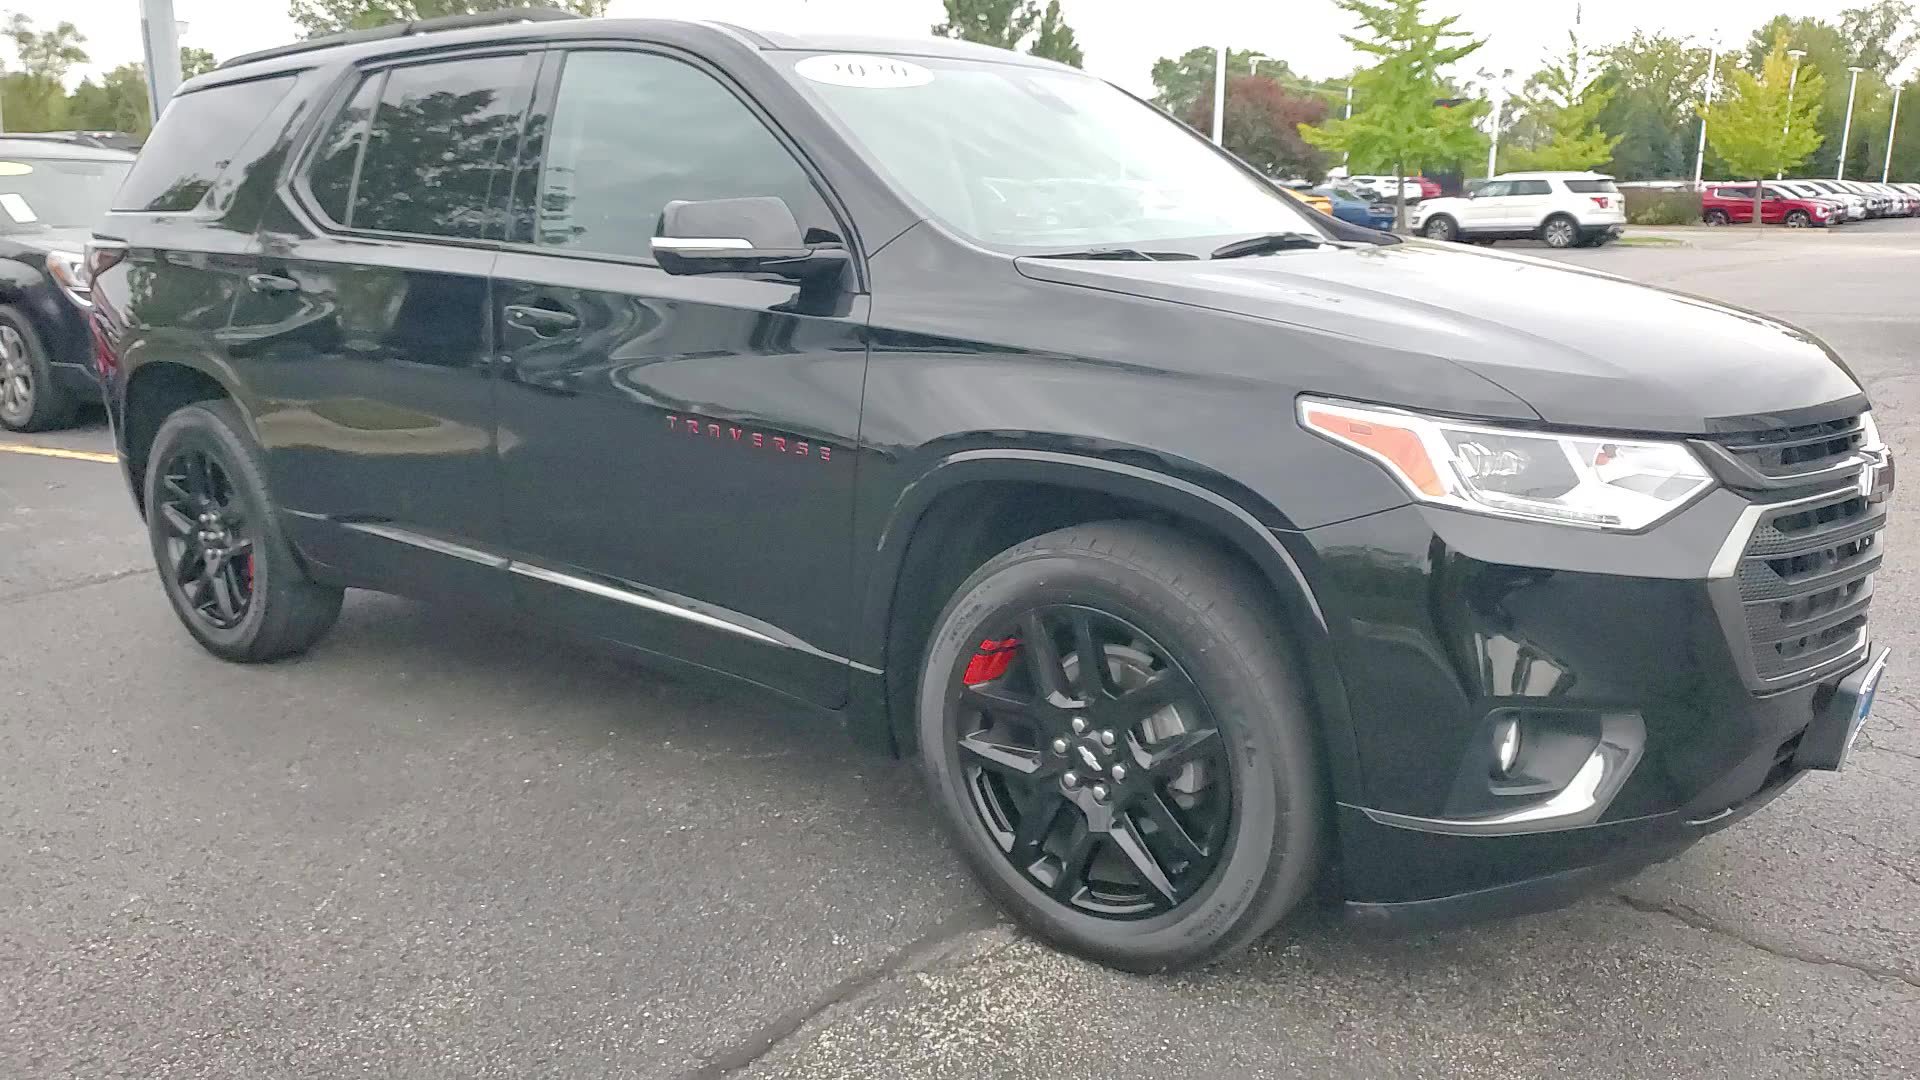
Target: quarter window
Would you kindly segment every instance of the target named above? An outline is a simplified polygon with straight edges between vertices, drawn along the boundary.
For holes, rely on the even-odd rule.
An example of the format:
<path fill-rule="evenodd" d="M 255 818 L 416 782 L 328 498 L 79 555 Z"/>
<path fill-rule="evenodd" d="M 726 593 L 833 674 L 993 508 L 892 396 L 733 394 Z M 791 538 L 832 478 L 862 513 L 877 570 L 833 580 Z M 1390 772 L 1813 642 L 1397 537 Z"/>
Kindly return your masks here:
<path fill-rule="evenodd" d="M 183 211 L 195 209 L 231 159 L 292 86 L 294 77 L 285 76 L 222 85 L 176 97 L 170 101 L 113 201 L 114 209 L 140 211 Z"/>
<path fill-rule="evenodd" d="M 307 175 L 308 188 L 321 210 L 348 228 L 474 240 L 487 236 L 510 182 L 512 140 L 517 139 L 524 94 L 526 57 L 512 55 L 479 57 L 397 68 L 371 77 L 351 99 L 318 144 Z"/>
<path fill-rule="evenodd" d="M 750 109 L 715 78 L 680 60 L 639 52 L 581 51 L 567 56 L 554 106 L 533 221 L 534 242 L 543 246 L 647 259 L 662 211 L 667 201 L 772 196 L 783 198 L 802 226 L 831 226 L 832 216 L 800 164 Z"/>

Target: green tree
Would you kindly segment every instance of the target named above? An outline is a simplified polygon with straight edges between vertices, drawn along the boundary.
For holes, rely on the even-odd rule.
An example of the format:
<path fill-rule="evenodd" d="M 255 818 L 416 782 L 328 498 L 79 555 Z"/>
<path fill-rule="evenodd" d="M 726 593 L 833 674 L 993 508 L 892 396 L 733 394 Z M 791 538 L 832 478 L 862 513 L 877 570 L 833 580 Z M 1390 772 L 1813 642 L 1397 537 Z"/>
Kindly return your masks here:
<path fill-rule="evenodd" d="M 396 22 L 478 13 L 508 8 L 553 7 L 588 16 L 604 15 L 610 0 L 289 0 L 289 16 L 312 37 L 350 30 L 365 29 Z"/>
<path fill-rule="evenodd" d="M 1834 25 L 1816 18 L 1790 18 L 1778 15 L 1753 33 L 1745 51 L 1745 69 L 1759 72 L 1780 36 L 1785 34 L 1788 48 L 1805 51 L 1800 63 L 1800 80 L 1795 92 L 1796 103 L 1805 90 L 1808 72 L 1818 72 L 1823 78 L 1821 122 L 1822 144 L 1816 153 L 1803 162 L 1803 174 L 1828 177 L 1835 176 L 1848 95 L 1848 67 L 1856 62 L 1853 46 Z M 1863 75 L 1861 90 L 1871 107 L 1875 87 L 1872 80 Z"/>
<path fill-rule="evenodd" d="M 1174 58 L 1161 57 L 1152 66 L 1150 76 L 1157 90 L 1153 102 L 1174 115 L 1185 118 L 1204 99 L 1210 103 L 1214 86 L 1217 51 L 1214 46 L 1198 46 Z M 1294 77 L 1284 61 L 1268 58 L 1258 50 L 1228 50 L 1227 78 L 1255 74 L 1254 61 L 1258 60 L 1260 73 L 1286 81 Z"/>
<path fill-rule="evenodd" d="M 1611 95 L 1595 121 L 1599 129 L 1618 136 L 1608 168 L 1617 177 L 1637 179 L 1690 177 L 1699 127 L 1694 107 L 1701 102 L 1707 59 L 1706 50 L 1677 37 L 1635 31 L 1631 38 L 1602 52 L 1600 83 Z"/>
<path fill-rule="evenodd" d="M 1366 37 L 1344 35 L 1351 47 L 1378 61 L 1354 76 L 1356 111 L 1352 119 L 1332 119 L 1321 125 L 1301 124 L 1300 131 L 1309 143 L 1333 152 L 1347 152 L 1356 160 L 1390 163 L 1397 181 L 1404 180 L 1408 166 L 1452 165 L 1483 151 L 1487 141 L 1474 124 L 1490 108 L 1488 101 L 1476 100 L 1449 107 L 1436 104 L 1450 85 L 1439 72 L 1477 51 L 1485 42 L 1455 28 L 1458 15 L 1425 21 L 1424 0 L 1335 0 L 1336 6 L 1354 16 Z M 1396 224 L 1405 225 L 1404 183 L 1396 183 Z"/>
<path fill-rule="evenodd" d="M 86 39 L 71 22 L 63 22 L 47 32 L 35 31 L 31 18 L 15 13 L 7 22 L 3 34 L 12 40 L 22 70 L 0 78 L 0 116 L 9 130 L 22 131 L 58 130 L 68 126 L 68 104 L 63 79 L 73 66 L 88 61 L 88 55 L 82 46 Z"/>
<path fill-rule="evenodd" d="M 1028 52 L 1034 55 L 1078 68 L 1084 66 L 1084 54 L 1078 44 L 1072 28 L 1065 22 L 1060 5 L 1060 0 L 1049 0 L 1036 30 L 1034 41 Z"/>
<path fill-rule="evenodd" d="M 1823 81 L 1819 73 L 1802 70 L 1791 105 L 1788 101 L 1792 64 L 1787 54 L 1787 36 L 1782 34 L 1762 62 L 1759 75 L 1737 69 L 1730 73 L 1727 97 L 1715 103 L 1709 117 L 1708 138 L 1733 175 L 1754 180 L 1754 225 L 1760 225 L 1761 182 L 1768 172 L 1793 168 L 1813 153 L 1823 141 L 1819 123 L 1822 107 Z"/>
<path fill-rule="evenodd" d="M 1855 63 L 1888 77 L 1904 64 L 1920 44 L 1920 29 L 1914 28 L 1914 5 L 1906 0 L 1879 0 L 1874 3 L 1844 11 L 1840 15 L 1840 36 L 1852 44 Z"/>
<path fill-rule="evenodd" d="M 1084 58 L 1073 31 L 1065 21 L 1058 0 L 1050 0 L 1043 10 L 1037 0 L 943 0 L 947 19 L 931 28 L 933 35 L 967 41 L 1013 51 L 1021 51 L 1022 43 L 1027 43 L 1026 53 L 1078 67 L 1083 65 Z"/>
<path fill-rule="evenodd" d="M 67 101 L 67 123 L 77 129 L 114 131 L 144 136 L 151 129 L 151 122 L 144 65 L 137 63 L 122 64 L 103 74 L 96 83 L 92 78 L 82 80 Z M 180 52 L 183 77 L 189 78 L 212 70 L 218 63 L 212 53 L 202 49 L 183 47 Z"/>
<path fill-rule="evenodd" d="M 1544 121 L 1547 138 L 1532 145 L 1510 144 L 1507 151 L 1508 169 L 1566 171 L 1589 169 L 1608 160 L 1622 137 L 1599 130 L 1596 122 L 1612 98 L 1613 89 L 1601 84 L 1592 53 L 1581 45 L 1575 32 L 1569 32 L 1567 53 L 1552 60 L 1529 80 L 1525 94 Z"/>

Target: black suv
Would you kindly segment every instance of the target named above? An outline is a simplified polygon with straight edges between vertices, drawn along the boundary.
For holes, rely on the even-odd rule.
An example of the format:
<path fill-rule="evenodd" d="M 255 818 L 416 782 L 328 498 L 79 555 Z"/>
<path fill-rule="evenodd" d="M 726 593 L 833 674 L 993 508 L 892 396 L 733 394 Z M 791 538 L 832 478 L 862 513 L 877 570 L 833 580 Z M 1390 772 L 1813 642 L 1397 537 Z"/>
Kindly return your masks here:
<path fill-rule="evenodd" d="M 1763 317 L 1585 272 L 1353 230 L 1311 211 L 1177 122 L 1083 72 L 956 42 L 801 38 L 676 22 L 467 20 L 384 29 L 239 59 L 182 87 L 127 181 L 90 258 L 113 425 L 171 605 L 205 648 L 232 661 L 269 661 L 313 646 L 353 586 L 530 613 L 662 660 L 747 679 L 839 716 L 873 743 L 917 756 L 958 847 L 989 891 L 1046 941 L 1128 969 L 1174 968 L 1245 945 L 1319 887 L 1362 921 L 1409 924 L 1544 906 L 1674 853 L 1765 803 L 1810 769 L 1838 768 L 1883 666 L 1866 625 L 1892 473 L 1859 384 L 1820 341 Z"/>
<path fill-rule="evenodd" d="M 91 231 L 102 219 L 135 157 L 122 151 L 31 138 L 0 136 L 0 427 L 15 431 L 41 431 L 71 424 L 81 405 L 100 401 L 86 314 L 90 304 L 82 253 Z"/>

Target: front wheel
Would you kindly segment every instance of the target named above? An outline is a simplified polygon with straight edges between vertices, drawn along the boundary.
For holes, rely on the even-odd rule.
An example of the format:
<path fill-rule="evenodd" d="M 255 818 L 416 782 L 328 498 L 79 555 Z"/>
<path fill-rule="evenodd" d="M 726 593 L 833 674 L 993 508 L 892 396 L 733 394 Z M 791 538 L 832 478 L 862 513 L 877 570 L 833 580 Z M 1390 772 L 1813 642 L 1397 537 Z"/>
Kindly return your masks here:
<path fill-rule="evenodd" d="M 1458 238 L 1458 229 L 1453 219 L 1444 215 L 1438 215 L 1428 222 L 1423 229 L 1424 235 L 1430 239 L 1441 241 L 1452 241 Z"/>
<path fill-rule="evenodd" d="M 1563 216 L 1554 216 L 1543 223 L 1540 232 L 1540 238 L 1549 248 L 1562 249 L 1573 247 L 1580 240 L 1580 231 L 1578 225 L 1570 218 Z"/>
<path fill-rule="evenodd" d="M 207 401 L 183 408 L 165 419 L 152 445 L 145 480 L 145 503 L 151 546 L 168 599 L 183 624 L 208 651 L 229 661 L 250 662 L 273 660 L 305 651 L 330 629 L 341 608 L 344 591 L 311 581 L 283 534 L 267 491 L 260 457 L 235 406 L 229 401 Z"/>
<path fill-rule="evenodd" d="M 932 791 L 969 865 L 990 893 L 1035 935 L 1068 951 L 1127 970 L 1157 971 L 1203 963 L 1247 944 L 1293 909 L 1316 879 L 1321 857 L 1324 799 L 1307 704 L 1274 614 L 1252 601 L 1263 589 L 1233 562 L 1169 529 L 1139 523 L 1109 522 L 1065 529 L 1028 541 L 992 559 L 964 583 L 940 619 L 926 655 L 918 701 L 919 749 Z"/>
<path fill-rule="evenodd" d="M 1805 228 L 1811 225 L 1810 215 L 1800 210 L 1793 210 L 1788 213 L 1785 219 L 1785 225 L 1789 228 Z"/>

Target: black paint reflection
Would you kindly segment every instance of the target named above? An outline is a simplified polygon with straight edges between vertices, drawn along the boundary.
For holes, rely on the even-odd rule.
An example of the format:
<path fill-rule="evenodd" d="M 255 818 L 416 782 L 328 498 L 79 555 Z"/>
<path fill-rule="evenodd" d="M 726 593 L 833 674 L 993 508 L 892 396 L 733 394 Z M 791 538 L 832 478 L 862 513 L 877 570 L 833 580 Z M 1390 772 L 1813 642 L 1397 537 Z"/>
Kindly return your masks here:
<path fill-rule="evenodd" d="M 506 192 L 511 165 L 500 157 L 501 141 L 517 134 L 519 108 L 500 88 L 514 85 L 524 61 L 515 55 L 396 69 L 388 74 L 371 124 L 347 224 L 352 228 L 477 239 L 485 235 L 491 214 L 491 192 Z"/>

